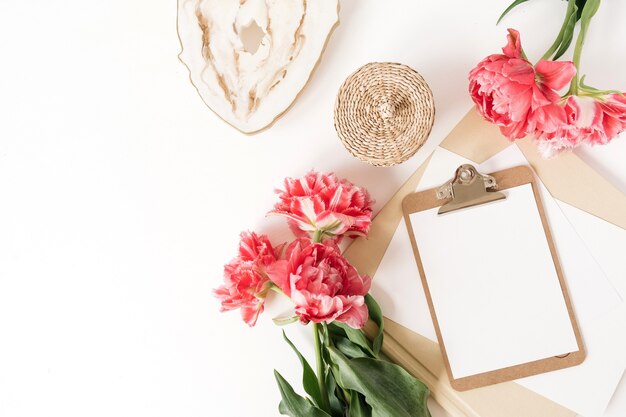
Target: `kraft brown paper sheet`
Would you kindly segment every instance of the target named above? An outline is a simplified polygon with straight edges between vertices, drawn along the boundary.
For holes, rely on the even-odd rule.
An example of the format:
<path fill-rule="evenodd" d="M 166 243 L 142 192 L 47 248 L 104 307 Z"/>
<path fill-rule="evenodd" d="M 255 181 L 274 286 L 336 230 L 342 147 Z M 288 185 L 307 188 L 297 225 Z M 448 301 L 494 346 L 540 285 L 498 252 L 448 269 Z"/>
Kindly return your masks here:
<path fill-rule="evenodd" d="M 576 413 L 561 406 L 513 382 L 508 382 L 464 392 L 457 392 L 450 385 L 439 346 L 426 338 L 405 328 L 385 318 L 385 339 L 383 351 L 392 359 L 428 385 L 435 400 L 450 414 L 455 417 L 575 417 Z M 515 142 L 553 197 L 565 202 L 616 225 L 626 229 L 626 196 L 573 153 L 564 154 L 552 160 L 543 160 L 538 154 L 530 138 Z M 403 216 L 401 204 L 404 197 L 415 190 L 429 162 L 430 157 L 412 175 L 375 217 L 368 239 L 356 239 L 345 252 L 346 256 L 362 274 L 374 275 Z M 502 137 L 498 129 L 485 121 L 472 109 L 455 127 L 442 143 L 442 147 L 479 164 L 512 144 Z M 366 330 L 372 332 L 374 325 L 369 323 Z"/>

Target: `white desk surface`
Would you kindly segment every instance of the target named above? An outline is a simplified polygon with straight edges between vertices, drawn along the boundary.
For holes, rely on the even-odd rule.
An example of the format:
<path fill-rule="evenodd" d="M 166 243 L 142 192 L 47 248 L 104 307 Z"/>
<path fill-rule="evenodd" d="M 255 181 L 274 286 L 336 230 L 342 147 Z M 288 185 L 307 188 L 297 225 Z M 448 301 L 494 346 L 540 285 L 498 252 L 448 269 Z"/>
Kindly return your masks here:
<path fill-rule="evenodd" d="M 180 48 L 176 34 L 176 1 L 74 0 L 63 1 L 0 1 L 0 233 L 0 416 L 277 416 L 278 392 L 271 372 L 275 367 L 297 386 L 300 379 L 298 362 L 266 313 L 256 328 L 248 330 L 236 313 L 221 314 L 210 290 L 221 282 L 222 265 L 234 255 L 240 230 L 268 231 L 275 239 L 287 238 L 280 220 L 263 218 L 275 201 L 274 190 L 285 176 L 299 176 L 312 168 L 332 171 L 370 189 L 378 210 L 471 106 L 465 77 L 472 66 L 504 44 L 507 25 L 520 29 L 527 55 L 538 58 L 549 45 L 561 24 L 562 2 L 539 0 L 528 2 L 496 28 L 495 21 L 507 2 L 493 0 L 469 1 L 342 0 L 341 23 L 309 85 L 293 107 L 273 128 L 253 137 L 244 136 L 222 122 L 202 103 L 177 56 Z M 349 73 L 369 61 L 397 61 L 413 66 L 428 80 L 436 97 L 437 121 L 429 142 L 413 159 L 398 168 L 378 169 L 357 161 L 344 150 L 333 129 L 332 110 L 336 91 Z M 626 90 L 626 53 L 624 49 L 626 3 L 605 1 L 591 30 L 583 60 L 588 82 L 598 87 Z M 604 148 L 579 152 L 626 192 L 625 137 Z M 308 328 L 293 325 L 286 330 L 306 355 L 313 358 Z"/>

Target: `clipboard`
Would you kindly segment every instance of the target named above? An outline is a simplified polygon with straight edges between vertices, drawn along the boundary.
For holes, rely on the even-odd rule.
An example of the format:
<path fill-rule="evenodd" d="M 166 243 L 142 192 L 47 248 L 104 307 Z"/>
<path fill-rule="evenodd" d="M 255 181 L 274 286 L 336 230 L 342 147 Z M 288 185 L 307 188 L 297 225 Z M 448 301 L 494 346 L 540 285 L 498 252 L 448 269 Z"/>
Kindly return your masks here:
<path fill-rule="evenodd" d="M 584 361 L 585 350 L 534 176 L 530 168 L 521 166 L 482 176 L 472 165 L 464 165 L 458 168 L 452 179 L 440 187 L 411 194 L 404 198 L 402 205 L 404 217 L 447 373 L 454 390 L 463 391 L 578 365 Z M 494 236 L 489 246 L 477 245 L 477 237 Z"/>

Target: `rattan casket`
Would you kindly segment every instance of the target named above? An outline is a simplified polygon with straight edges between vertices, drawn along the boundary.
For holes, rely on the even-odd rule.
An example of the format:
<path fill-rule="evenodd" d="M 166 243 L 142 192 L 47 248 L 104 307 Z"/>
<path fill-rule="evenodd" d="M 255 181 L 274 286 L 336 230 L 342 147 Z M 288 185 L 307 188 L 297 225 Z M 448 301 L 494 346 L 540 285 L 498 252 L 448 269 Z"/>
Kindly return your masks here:
<path fill-rule="evenodd" d="M 341 141 L 351 154 L 364 161 L 377 166 L 391 166 L 404 162 L 416 153 L 429 136 L 434 120 L 435 108 L 432 92 L 420 74 L 406 65 L 395 63 L 370 63 L 360 68 L 348 77 L 339 90 L 334 109 L 334 124 Z"/>

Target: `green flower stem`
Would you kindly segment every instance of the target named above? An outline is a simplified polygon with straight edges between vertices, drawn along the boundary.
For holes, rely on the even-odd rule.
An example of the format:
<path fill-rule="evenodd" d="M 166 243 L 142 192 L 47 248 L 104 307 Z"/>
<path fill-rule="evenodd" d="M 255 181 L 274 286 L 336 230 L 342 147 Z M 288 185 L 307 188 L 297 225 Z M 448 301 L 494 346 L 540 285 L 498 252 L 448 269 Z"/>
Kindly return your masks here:
<path fill-rule="evenodd" d="M 325 368 L 322 356 L 322 346 L 320 338 L 320 324 L 312 322 L 312 326 L 314 335 L 315 352 L 316 356 L 317 372 L 318 385 L 321 396 L 322 403 L 321 405 L 323 410 L 330 413 L 330 403 L 325 383 Z M 312 239 L 313 243 L 319 243 L 322 241 L 323 231 L 316 229 Z M 324 326 L 325 336 L 325 343 L 328 343 L 328 337 L 327 328 Z"/>
<path fill-rule="evenodd" d="M 568 5 L 564 20 L 561 28 L 557 37 L 554 42 L 542 57 L 542 59 L 546 60 L 550 58 L 558 49 L 563 41 L 564 34 L 568 25 L 572 13 L 575 6 L 575 0 L 568 0 Z"/>
<path fill-rule="evenodd" d="M 270 282 L 270 285 L 269 290 L 276 292 L 276 293 L 281 295 L 286 296 L 286 295 L 282 290 L 282 289 L 272 282 Z"/>
<path fill-rule="evenodd" d="M 322 347 L 320 339 L 320 331 L 319 324 L 315 323 L 312 323 L 314 338 L 316 358 L 317 368 L 317 374 L 318 384 L 323 405 L 321 404 L 324 411 L 330 412 L 330 404 L 325 384 L 324 375 L 324 365 L 322 357 Z"/>
<path fill-rule="evenodd" d="M 570 85 L 570 89 L 567 95 L 579 95 L 580 66 L 582 51 L 587 31 L 589 27 L 591 20 L 600 6 L 601 0 L 588 0 L 586 3 L 581 16 L 581 26 L 574 51 L 573 62 L 577 70 L 576 74 L 572 80 Z"/>
<path fill-rule="evenodd" d="M 323 233 L 323 231 L 316 229 L 313 236 L 312 241 L 314 243 L 320 243 L 322 239 Z"/>
<path fill-rule="evenodd" d="M 578 37 L 574 53 L 573 62 L 575 66 L 577 71 L 570 84 L 569 94 L 574 95 L 578 95 L 579 91 L 579 80 L 580 78 L 579 73 L 582 50 L 584 43 L 584 37 L 585 35 L 583 30 L 581 30 Z"/>

